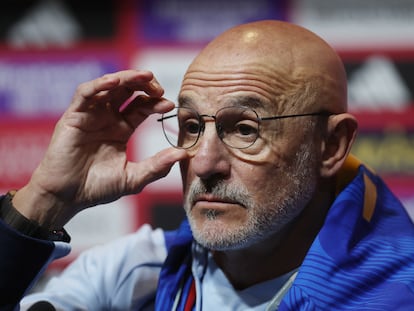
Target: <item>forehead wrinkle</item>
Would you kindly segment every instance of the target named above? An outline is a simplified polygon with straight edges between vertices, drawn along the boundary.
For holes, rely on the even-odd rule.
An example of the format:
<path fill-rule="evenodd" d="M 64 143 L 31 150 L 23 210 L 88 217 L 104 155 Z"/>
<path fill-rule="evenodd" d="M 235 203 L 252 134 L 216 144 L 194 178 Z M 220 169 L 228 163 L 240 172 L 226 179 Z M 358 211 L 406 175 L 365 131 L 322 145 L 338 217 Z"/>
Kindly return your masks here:
<path fill-rule="evenodd" d="M 276 97 L 281 95 L 276 89 L 272 88 L 267 84 L 259 80 L 246 77 L 229 77 L 218 80 L 212 80 L 205 77 L 190 77 L 188 76 L 183 83 L 181 89 L 182 93 L 194 87 L 207 88 L 226 88 L 230 92 L 247 91 L 251 91 L 266 97 Z"/>

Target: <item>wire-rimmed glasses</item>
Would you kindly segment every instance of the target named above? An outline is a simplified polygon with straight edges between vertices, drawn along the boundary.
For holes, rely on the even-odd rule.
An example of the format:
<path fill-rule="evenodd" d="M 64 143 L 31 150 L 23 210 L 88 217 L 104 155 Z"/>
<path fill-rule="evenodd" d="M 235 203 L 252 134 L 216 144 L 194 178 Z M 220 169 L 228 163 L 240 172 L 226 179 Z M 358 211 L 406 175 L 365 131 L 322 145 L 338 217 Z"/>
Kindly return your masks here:
<path fill-rule="evenodd" d="M 199 114 L 195 109 L 187 107 L 176 107 L 172 110 L 164 114 L 157 121 L 162 122 L 162 126 L 164 134 L 168 142 L 174 147 L 181 149 L 188 149 L 196 145 L 201 135 L 205 129 L 205 118 L 213 119 L 218 137 L 222 140 L 223 143 L 232 148 L 239 149 L 245 149 L 253 145 L 259 136 L 261 122 L 264 121 L 288 118 L 310 116 L 331 115 L 331 113 L 324 111 L 320 112 L 264 117 L 259 117 L 256 111 L 248 107 L 238 106 L 232 106 L 219 109 L 215 115 Z"/>

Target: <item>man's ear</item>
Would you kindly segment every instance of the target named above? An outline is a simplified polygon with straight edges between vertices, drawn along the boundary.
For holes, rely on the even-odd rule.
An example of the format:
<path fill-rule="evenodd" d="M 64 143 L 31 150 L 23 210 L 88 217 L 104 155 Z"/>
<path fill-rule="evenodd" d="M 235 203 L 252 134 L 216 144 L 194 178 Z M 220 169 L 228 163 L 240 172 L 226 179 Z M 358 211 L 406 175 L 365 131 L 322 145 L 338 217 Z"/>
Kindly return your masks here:
<path fill-rule="evenodd" d="M 329 118 L 327 126 L 328 127 L 325 139 L 322 144 L 322 161 L 320 171 L 321 177 L 330 177 L 336 174 L 340 169 L 349 153 L 356 136 L 358 125 L 357 121 L 354 116 L 348 113 L 341 113 L 343 114 L 334 115 Z"/>

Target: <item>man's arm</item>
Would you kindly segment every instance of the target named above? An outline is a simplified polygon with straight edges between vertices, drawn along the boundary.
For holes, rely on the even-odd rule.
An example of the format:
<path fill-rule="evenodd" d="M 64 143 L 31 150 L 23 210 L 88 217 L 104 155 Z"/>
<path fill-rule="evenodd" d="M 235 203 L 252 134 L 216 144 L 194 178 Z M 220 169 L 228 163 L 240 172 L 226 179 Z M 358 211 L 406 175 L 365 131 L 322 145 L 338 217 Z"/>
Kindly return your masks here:
<path fill-rule="evenodd" d="M 139 163 L 129 161 L 126 154 L 127 143 L 137 127 L 151 114 L 169 111 L 175 105 L 162 97 L 163 91 L 151 72 L 145 71 L 128 70 L 106 75 L 95 80 L 84 83 L 78 87 L 71 104 L 56 125 L 52 138 L 44 157 L 27 184 L 16 192 L 9 201 L 14 211 L 39 228 L 41 232 L 61 232 L 64 225 L 75 215 L 84 209 L 103 203 L 111 202 L 125 195 L 138 193 L 148 184 L 166 175 L 175 162 L 186 157 L 186 152 L 178 149 L 168 148 Z M 9 236 L 10 231 L 4 230 L 0 232 L 6 243 L 0 243 L 0 261 L 4 263 L 1 267 L 11 278 L 1 278 L 0 287 L 7 288 L 8 282 L 15 281 L 20 284 L 13 285 L 20 289 L 10 296 L 10 303 L 17 303 L 24 291 L 41 268 L 53 250 L 54 243 L 49 241 L 41 241 L 31 238 L 29 234 L 19 234 L 20 226 L 11 220 L 8 224 L 3 221 L 3 225 L 14 232 L 13 238 Z"/>
<path fill-rule="evenodd" d="M 0 257 L 0 305 L 2 310 L 12 310 L 14 305 L 18 302 L 39 272 L 49 259 L 55 247 L 54 243 L 50 241 L 36 239 L 25 236 L 12 228 L 0 219 L 0 253 L 2 254 Z M 4 204 L 5 196 L 0 197 L 0 206 Z"/>

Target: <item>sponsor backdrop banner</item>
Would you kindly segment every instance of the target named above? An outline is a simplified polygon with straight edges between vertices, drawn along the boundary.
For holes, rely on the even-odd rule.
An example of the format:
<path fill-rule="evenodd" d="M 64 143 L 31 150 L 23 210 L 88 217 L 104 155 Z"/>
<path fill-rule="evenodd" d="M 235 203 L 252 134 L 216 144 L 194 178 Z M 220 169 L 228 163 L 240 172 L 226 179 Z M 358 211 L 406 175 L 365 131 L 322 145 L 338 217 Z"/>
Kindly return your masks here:
<path fill-rule="evenodd" d="M 360 133 L 353 152 L 379 173 L 406 204 L 410 213 L 414 214 L 414 120 L 413 100 L 414 92 L 414 44 L 412 39 L 414 7 L 410 1 L 356 1 L 286 0 L 282 1 L 260 0 L 203 1 L 181 0 L 127 0 L 121 1 L 105 0 L 100 2 L 101 10 L 96 10 L 94 3 L 85 1 L 52 1 L 36 0 L 25 3 L 8 0 L 0 13 L 0 187 L 2 192 L 20 187 L 26 182 L 43 155 L 56 121 L 69 103 L 77 85 L 106 73 L 129 68 L 152 70 L 166 90 L 166 97 L 175 101 L 184 71 L 196 53 L 207 41 L 229 27 L 240 23 L 262 19 L 281 19 L 304 25 L 326 38 L 339 52 L 345 63 L 349 82 L 349 106 L 360 121 Z M 183 217 L 179 171 L 176 166 L 168 177 L 148 187 L 139 196 L 131 196 L 110 204 L 83 212 L 68 224 L 68 229 L 73 237 L 74 257 L 81 250 L 118 237 L 134 230 L 144 222 L 167 228 L 174 227 Z M 140 160 L 167 146 L 158 122 L 151 118 L 135 134 L 129 146 L 130 160 Z"/>

